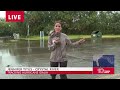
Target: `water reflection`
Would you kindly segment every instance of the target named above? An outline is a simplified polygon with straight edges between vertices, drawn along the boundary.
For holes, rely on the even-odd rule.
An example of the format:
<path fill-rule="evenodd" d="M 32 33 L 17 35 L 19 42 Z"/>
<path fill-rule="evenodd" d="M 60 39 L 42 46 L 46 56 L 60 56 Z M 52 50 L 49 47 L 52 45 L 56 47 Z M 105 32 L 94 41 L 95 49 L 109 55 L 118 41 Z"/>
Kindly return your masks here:
<path fill-rule="evenodd" d="M 5 66 L 13 64 L 11 65 L 17 65 L 18 64 L 15 56 L 11 56 L 10 51 L 9 53 L 9 49 L 4 49 L 6 50 L 2 50 L 0 51 L 1 53 L 1 63 L 4 67 Z"/>
<path fill-rule="evenodd" d="M 43 66 L 48 67 L 49 65 L 49 61 L 50 51 L 48 51 L 47 45 L 47 41 L 45 42 L 45 46 L 44 48 L 40 48 L 40 41 L 32 41 L 29 40 L 25 41 L 20 41 L 8 44 L 8 42 L 7 42 L 0 44 L 0 68 L 6 67 L 7 65 L 14 66 L 34 67 L 41 67 Z M 119 73 L 120 68 L 120 59 L 119 52 L 120 54 L 120 49 L 119 44 L 120 46 L 120 40 L 118 39 L 103 39 L 101 43 L 95 43 L 93 44 L 88 38 L 84 44 L 79 47 L 75 48 L 72 48 L 68 49 L 68 57 L 69 61 L 68 66 L 75 67 L 75 66 L 79 67 L 86 66 L 92 66 L 93 56 L 95 56 L 101 54 L 106 54 L 115 55 L 115 61 L 116 73 Z"/>
<path fill-rule="evenodd" d="M 32 52 L 32 49 L 30 47 L 30 40 L 28 38 L 28 45 L 27 49 L 28 53 Z"/>

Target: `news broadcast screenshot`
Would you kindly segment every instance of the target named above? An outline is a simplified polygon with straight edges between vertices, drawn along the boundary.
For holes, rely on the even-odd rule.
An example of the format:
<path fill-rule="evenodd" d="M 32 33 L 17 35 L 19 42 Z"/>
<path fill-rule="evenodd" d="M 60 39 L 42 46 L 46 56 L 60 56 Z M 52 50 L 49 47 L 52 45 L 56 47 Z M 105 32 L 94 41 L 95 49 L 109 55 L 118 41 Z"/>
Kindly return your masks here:
<path fill-rule="evenodd" d="M 0 79 L 120 79 L 120 22 L 120 11 L 0 11 Z"/>

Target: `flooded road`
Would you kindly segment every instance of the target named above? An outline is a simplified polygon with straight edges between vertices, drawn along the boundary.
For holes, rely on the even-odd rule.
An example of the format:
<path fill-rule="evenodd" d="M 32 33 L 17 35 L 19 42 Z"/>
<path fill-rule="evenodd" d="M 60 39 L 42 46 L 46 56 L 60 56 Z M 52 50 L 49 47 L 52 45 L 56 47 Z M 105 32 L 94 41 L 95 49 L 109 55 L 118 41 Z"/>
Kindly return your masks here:
<path fill-rule="evenodd" d="M 47 47 L 47 43 L 45 41 L 45 45 L 44 48 L 41 48 L 40 45 L 40 41 L 27 41 L 19 40 L 21 41 L 9 42 L 0 42 L 0 79 L 50 79 L 50 76 L 45 74 L 33 75 L 9 75 L 11 74 L 6 75 L 5 73 L 5 69 L 7 66 L 12 67 L 49 67 L 49 62 L 50 52 Z M 120 40 L 118 39 L 105 39 L 100 43 L 92 43 L 91 40 L 88 39 L 84 44 L 79 47 L 74 48 L 70 48 L 69 47 L 67 57 L 68 55 L 68 67 L 92 67 L 93 57 L 95 55 L 101 54 L 108 55 L 115 55 L 115 74 L 113 75 L 85 75 L 81 74 L 77 75 L 74 74 L 68 75 L 68 78 L 73 79 L 115 79 L 113 78 L 118 79 L 120 78 Z M 59 75 L 57 75 L 57 79 L 59 79 Z"/>

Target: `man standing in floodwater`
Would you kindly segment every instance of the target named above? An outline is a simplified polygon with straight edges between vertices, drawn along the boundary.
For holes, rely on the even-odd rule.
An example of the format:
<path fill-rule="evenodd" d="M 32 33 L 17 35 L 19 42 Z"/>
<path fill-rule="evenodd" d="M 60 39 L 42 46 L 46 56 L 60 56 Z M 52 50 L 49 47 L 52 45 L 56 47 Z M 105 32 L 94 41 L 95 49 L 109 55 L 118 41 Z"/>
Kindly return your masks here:
<path fill-rule="evenodd" d="M 66 34 L 65 34 L 61 32 L 62 28 L 61 23 L 60 21 L 56 21 L 54 25 L 54 31 L 49 34 L 48 41 L 48 47 L 51 52 L 50 61 L 50 66 L 53 67 L 58 67 L 60 64 L 60 67 L 67 67 L 67 63 L 66 52 L 68 46 L 76 46 L 81 44 L 85 42 L 85 39 L 80 39 L 80 40 L 73 43 L 71 41 Z M 67 79 L 67 75 L 65 74 L 60 74 L 60 78 L 63 79 Z M 52 79 L 55 79 L 56 78 L 56 74 L 51 74 Z"/>

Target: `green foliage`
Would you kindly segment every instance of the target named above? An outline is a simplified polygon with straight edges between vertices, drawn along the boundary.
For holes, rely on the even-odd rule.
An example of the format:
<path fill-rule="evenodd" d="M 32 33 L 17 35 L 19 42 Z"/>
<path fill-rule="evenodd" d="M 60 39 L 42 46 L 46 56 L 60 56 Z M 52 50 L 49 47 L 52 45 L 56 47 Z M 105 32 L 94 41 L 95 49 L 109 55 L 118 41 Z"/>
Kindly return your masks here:
<path fill-rule="evenodd" d="M 5 21 L 1 19 L 0 26 L 0 35 L 9 35 L 11 33 L 20 33 L 20 35 L 25 36 L 27 35 L 28 27 L 29 24 L 29 29 L 30 35 L 39 35 L 40 30 L 45 32 L 45 35 L 48 35 L 49 31 L 53 30 L 54 26 L 54 22 L 57 20 L 61 20 L 62 22 L 62 32 L 66 33 L 67 34 L 76 34 L 80 35 L 82 34 L 89 35 L 94 31 L 101 31 L 103 35 L 108 34 L 120 34 L 120 14 L 119 12 L 111 11 L 25 11 L 25 21 L 22 23 L 18 22 L 14 23 L 6 23 Z"/>

